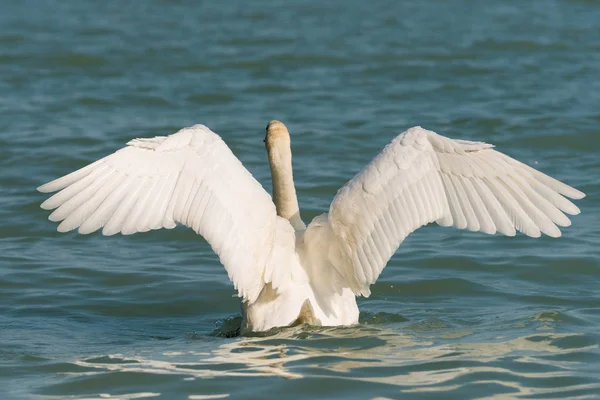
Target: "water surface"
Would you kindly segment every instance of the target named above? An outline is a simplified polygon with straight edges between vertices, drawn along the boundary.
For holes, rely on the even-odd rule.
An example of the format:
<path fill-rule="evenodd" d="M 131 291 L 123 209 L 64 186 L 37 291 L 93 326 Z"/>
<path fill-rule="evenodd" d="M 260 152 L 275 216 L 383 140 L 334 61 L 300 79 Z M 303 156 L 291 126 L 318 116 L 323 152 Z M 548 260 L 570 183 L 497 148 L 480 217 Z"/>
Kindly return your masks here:
<path fill-rule="evenodd" d="M 0 373 L 2 398 L 122 398 L 208 399 L 229 398 L 409 398 L 413 399 L 600 398 L 600 315 L 599 210 L 600 35 L 597 4 L 589 1 L 475 2 L 471 1 L 383 2 L 295 1 L 218 2 L 5 2 L 0 18 Z M 34 188 L 118 149 L 131 138 L 166 134 L 199 122 L 219 133 L 252 173 L 270 190 L 269 171 L 263 145 L 264 127 L 271 118 L 286 121 L 292 134 L 296 184 L 305 222 L 326 210 L 335 192 L 397 134 L 416 124 L 452 137 L 481 140 L 586 192 L 589 196 L 576 204 L 583 210 L 560 239 L 490 236 L 428 226 L 408 237 L 372 289 L 372 297 L 360 300 L 361 325 L 343 328 L 296 327 L 248 337 L 226 337 L 239 321 L 239 303 L 222 267 L 206 242 L 186 228 L 128 236 L 58 234 L 39 205 L 45 199 Z"/>

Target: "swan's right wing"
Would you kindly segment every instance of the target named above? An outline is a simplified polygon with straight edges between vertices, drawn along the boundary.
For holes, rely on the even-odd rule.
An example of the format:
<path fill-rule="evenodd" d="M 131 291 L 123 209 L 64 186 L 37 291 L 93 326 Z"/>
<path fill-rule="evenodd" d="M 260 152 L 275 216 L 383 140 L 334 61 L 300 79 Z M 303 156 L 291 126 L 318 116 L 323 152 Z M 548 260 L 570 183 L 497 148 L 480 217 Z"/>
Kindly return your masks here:
<path fill-rule="evenodd" d="M 273 264 L 285 265 L 285 258 L 294 252 L 294 230 L 288 222 L 276 216 L 275 207 L 269 195 L 235 156 L 219 136 L 203 125 L 194 125 L 169 136 L 133 140 L 124 148 L 81 169 L 38 188 L 41 192 L 59 192 L 44 202 L 42 209 L 57 209 L 48 217 L 52 221 L 62 221 L 57 230 L 64 232 L 79 228 L 79 233 L 86 234 L 102 228 L 105 235 L 128 234 L 163 228 L 173 228 L 179 223 L 190 227 L 207 240 L 225 267 L 240 296 L 251 303 L 255 300 L 265 284 L 271 282 L 277 287 L 285 281 L 284 271 Z"/>
<path fill-rule="evenodd" d="M 369 295 L 369 284 L 374 283 L 389 260 L 406 236 L 418 228 L 432 222 L 442 225 L 492 234 L 497 232 L 511 236 L 518 230 L 531 237 L 538 237 L 543 233 L 557 238 L 561 234 L 557 226 L 570 226 L 570 220 L 562 213 L 579 214 L 579 209 L 564 197 L 576 199 L 584 197 L 583 193 L 493 149 L 491 144 L 450 139 L 419 127 L 414 127 L 396 137 L 391 143 L 337 193 L 330 207 L 326 225 L 320 217 L 308 226 L 306 238 L 318 237 L 312 233 L 324 232 L 326 236 L 320 242 L 327 242 L 328 250 L 325 255 L 328 261 L 341 275 L 345 285 L 358 294 Z"/>

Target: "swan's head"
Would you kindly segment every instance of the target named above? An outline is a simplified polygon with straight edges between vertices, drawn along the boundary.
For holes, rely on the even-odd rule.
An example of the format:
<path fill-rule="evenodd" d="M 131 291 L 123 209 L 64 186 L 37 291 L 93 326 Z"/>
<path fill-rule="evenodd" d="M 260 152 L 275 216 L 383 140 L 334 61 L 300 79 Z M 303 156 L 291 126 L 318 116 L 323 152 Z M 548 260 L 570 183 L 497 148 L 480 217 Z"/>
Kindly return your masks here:
<path fill-rule="evenodd" d="M 281 121 L 273 120 L 268 123 L 266 129 L 265 144 L 271 166 L 277 168 L 283 168 L 289 164 L 291 169 L 291 149 L 290 136 L 287 128 Z"/>
<path fill-rule="evenodd" d="M 266 145 L 267 149 L 272 148 L 281 144 L 290 143 L 290 136 L 287 127 L 281 122 L 276 120 L 272 120 L 267 124 L 266 131 L 266 135 L 264 141 Z"/>

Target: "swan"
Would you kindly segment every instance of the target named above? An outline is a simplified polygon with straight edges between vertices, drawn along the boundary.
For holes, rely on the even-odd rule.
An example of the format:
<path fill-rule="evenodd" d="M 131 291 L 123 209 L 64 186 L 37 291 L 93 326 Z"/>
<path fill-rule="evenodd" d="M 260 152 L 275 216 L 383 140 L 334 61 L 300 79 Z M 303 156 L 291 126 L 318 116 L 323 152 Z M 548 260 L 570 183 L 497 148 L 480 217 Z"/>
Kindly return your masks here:
<path fill-rule="evenodd" d="M 184 224 L 205 238 L 220 259 L 242 302 L 242 332 L 261 331 L 303 323 L 328 326 L 357 324 L 359 315 L 356 296 L 370 296 L 370 285 L 374 283 L 403 240 L 416 229 L 430 223 L 492 234 L 515 235 L 517 230 L 530 237 L 558 237 L 562 234 L 557 226 L 566 227 L 572 223 L 565 214 L 576 215 L 581 210 L 566 198 L 581 199 L 585 194 L 495 150 L 491 144 L 448 138 L 417 126 L 398 135 L 365 167 L 336 193 L 327 213 L 317 216 L 306 226 L 301 217 L 293 179 L 290 133 L 281 121 L 272 121 L 267 125 L 265 140 L 273 186 L 272 198 L 235 156 L 219 135 L 202 124 L 184 128 L 169 136 L 133 139 L 123 148 L 74 172 L 38 187 L 39 192 L 58 192 L 40 204 L 43 209 L 53 210 L 48 219 L 59 223 L 57 231 L 67 232 L 78 228 L 80 234 L 89 234 L 101 228 L 104 235 L 120 233 L 125 235 Z"/>

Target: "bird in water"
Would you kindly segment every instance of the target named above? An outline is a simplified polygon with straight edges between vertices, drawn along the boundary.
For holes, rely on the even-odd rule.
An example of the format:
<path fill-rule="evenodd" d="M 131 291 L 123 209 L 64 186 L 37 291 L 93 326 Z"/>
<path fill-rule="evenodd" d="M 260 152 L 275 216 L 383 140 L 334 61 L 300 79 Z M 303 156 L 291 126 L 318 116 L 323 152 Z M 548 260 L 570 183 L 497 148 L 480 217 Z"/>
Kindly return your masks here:
<path fill-rule="evenodd" d="M 219 136 L 203 125 L 194 125 L 167 136 L 131 140 L 124 148 L 81 169 L 39 187 L 40 192 L 58 192 L 41 204 L 44 209 L 55 209 L 48 218 L 58 223 L 58 232 L 76 230 L 85 235 L 102 228 L 103 235 L 128 234 L 185 225 L 206 239 L 224 266 L 242 301 L 242 332 L 261 331 L 298 324 L 332 326 L 357 324 L 359 315 L 356 296 L 370 296 L 370 288 L 404 239 L 416 229 L 430 223 L 492 234 L 515 235 L 517 230 L 530 237 L 559 237 L 561 233 L 557 226 L 566 227 L 571 223 L 565 214 L 577 215 L 581 210 L 566 198 L 582 199 L 583 193 L 497 151 L 488 143 L 451 139 L 419 127 L 413 127 L 395 137 L 376 157 L 337 192 L 327 213 L 315 217 L 307 227 L 301 218 L 293 179 L 290 135 L 285 125 L 277 120 L 267 124 L 265 141 L 273 185 L 272 198 L 237 158 Z"/>

